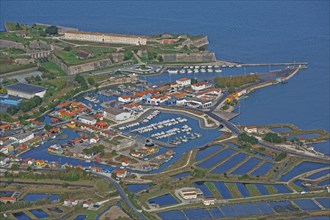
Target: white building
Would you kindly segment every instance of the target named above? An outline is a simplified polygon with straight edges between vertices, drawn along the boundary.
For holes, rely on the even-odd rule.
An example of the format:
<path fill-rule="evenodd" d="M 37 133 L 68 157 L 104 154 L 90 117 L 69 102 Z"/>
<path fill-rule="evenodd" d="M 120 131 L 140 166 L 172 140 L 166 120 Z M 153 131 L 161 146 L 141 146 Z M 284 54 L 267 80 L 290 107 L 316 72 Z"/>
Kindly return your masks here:
<path fill-rule="evenodd" d="M 96 136 L 92 138 L 91 137 L 90 142 L 91 144 L 96 143 L 100 140 L 99 137 Z"/>
<path fill-rule="evenodd" d="M 78 120 L 83 123 L 86 124 L 91 125 L 95 125 L 96 123 L 97 122 L 95 118 L 91 117 L 92 116 L 82 115 L 84 116 L 80 116 Z"/>
<path fill-rule="evenodd" d="M 246 131 L 248 133 L 257 133 L 258 131 L 257 127 L 255 126 L 247 126 L 249 127 L 244 127 L 244 131 Z"/>
<path fill-rule="evenodd" d="M 192 83 L 191 88 L 196 91 L 200 91 L 205 89 L 211 87 L 211 85 L 206 83 L 205 83 L 201 82 L 203 83 L 199 83 L 193 84 Z"/>
<path fill-rule="evenodd" d="M 9 162 L 9 158 L 5 157 L 0 157 L 0 166 L 4 166 L 5 165 Z"/>
<path fill-rule="evenodd" d="M 197 194 L 195 190 L 186 190 L 184 191 L 180 191 L 180 193 L 179 193 L 182 198 L 187 200 L 190 199 L 195 199 L 197 198 Z"/>
<path fill-rule="evenodd" d="M 212 101 L 203 99 L 195 98 L 190 99 L 187 103 L 187 105 L 192 107 L 199 108 L 207 108 L 211 106 L 212 105 Z"/>
<path fill-rule="evenodd" d="M 204 198 L 203 200 L 203 204 L 207 206 L 212 205 L 216 204 L 215 203 L 215 198 Z"/>
<path fill-rule="evenodd" d="M 242 90 L 238 92 L 237 93 L 238 97 L 240 97 L 246 94 L 247 92 L 245 88 L 244 90 Z"/>
<path fill-rule="evenodd" d="M 39 86 L 23 83 L 16 83 L 6 87 L 8 95 L 10 95 L 27 99 L 30 99 L 34 97 L 34 96 L 38 96 L 42 98 L 43 98 L 46 93 L 47 89 L 47 88 Z"/>
<path fill-rule="evenodd" d="M 189 86 L 191 85 L 191 79 L 187 78 L 181 78 L 175 81 L 177 82 L 175 83 L 179 84 L 177 85 L 182 87 Z"/>
<path fill-rule="evenodd" d="M 139 45 L 146 45 L 148 37 L 144 36 L 129 35 L 119 34 L 99 33 L 95 32 L 86 32 L 72 31 L 68 31 L 64 33 L 64 39 L 73 40 L 88 41 L 106 43 L 120 44 Z"/>
<path fill-rule="evenodd" d="M 103 114 L 104 117 L 110 119 L 110 120 L 121 121 L 129 119 L 131 117 L 131 113 L 117 108 L 105 108 Z"/>
<path fill-rule="evenodd" d="M 118 101 L 123 103 L 127 103 L 132 102 L 132 98 L 129 96 L 120 96 L 119 98 L 118 96 Z"/>
<path fill-rule="evenodd" d="M 9 139 L 17 141 L 20 144 L 26 142 L 34 138 L 34 133 L 30 132 L 26 132 L 26 133 L 19 134 L 14 136 L 9 137 Z"/>

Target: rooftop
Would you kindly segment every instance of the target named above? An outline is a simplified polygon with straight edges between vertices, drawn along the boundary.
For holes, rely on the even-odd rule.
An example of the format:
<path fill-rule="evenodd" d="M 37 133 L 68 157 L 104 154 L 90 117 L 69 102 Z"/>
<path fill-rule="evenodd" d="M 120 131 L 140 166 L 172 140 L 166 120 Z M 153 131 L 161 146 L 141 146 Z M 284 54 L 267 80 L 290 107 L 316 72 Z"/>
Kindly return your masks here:
<path fill-rule="evenodd" d="M 23 83 L 16 83 L 11 85 L 10 85 L 6 87 L 8 90 L 12 90 L 26 93 L 31 94 L 42 92 L 46 90 L 47 90 L 47 88 L 39 86 Z"/>

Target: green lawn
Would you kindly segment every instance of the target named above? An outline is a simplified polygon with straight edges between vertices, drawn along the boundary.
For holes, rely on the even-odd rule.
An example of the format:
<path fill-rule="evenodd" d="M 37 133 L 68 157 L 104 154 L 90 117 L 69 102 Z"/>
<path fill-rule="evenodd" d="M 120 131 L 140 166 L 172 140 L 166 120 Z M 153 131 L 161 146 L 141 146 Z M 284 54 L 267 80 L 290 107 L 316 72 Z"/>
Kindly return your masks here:
<path fill-rule="evenodd" d="M 272 185 L 265 185 L 266 190 L 270 193 L 268 194 L 274 194 L 278 193 L 277 189 Z"/>
<path fill-rule="evenodd" d="M 67 75 L 63 70 L 54 63 L 49 61 L 50 62 L 47 62 L 41 63 L 42 68 L 43 67 L 51 73 L 55 75 L 59 75 L 63 76 Z"/>
<path fill-rule="evenodd" d="M 17 42 L 25 44 L 23 45 L 28 45 L 31 40 L 32 42 L 32 39 L 23 38 L 19 37 L 17 37 L 15 33 L 4 32 L 0 32 L 0 39 L 1 39 Z"/>
<path fill-rule="evenodd" d="M 242 198 L 242 196 L 239 191 L 236 184 L 234 183 L 225 183 L 226 186 L 230 192 L 233 198 Z"/>
<path fill-rule="evenodd" d="M 38 66 L 36 64 L 36 63 L 21 65 L 16 64 L 13 59 L 9 58 L 11 57 L 4 56 L 0 56 L 0 74 L 16 71 L 30 68 Z"/>
<path fill-rule="evenodd" d="M 210 191 L 211 191 L 215 198 L 220 199 L 222 198 L 219 192 L 215 186 L 214 183 L 210 182 L 206 182 L 203 184 L 205 184 Z"/>
<path fill-rule="evenodd" d="M 246 184 L 246 186 L 248 190 L 250 195 L 253 196 L 259 196 L 261 195 L 259 191 L 254 184 Z"/>

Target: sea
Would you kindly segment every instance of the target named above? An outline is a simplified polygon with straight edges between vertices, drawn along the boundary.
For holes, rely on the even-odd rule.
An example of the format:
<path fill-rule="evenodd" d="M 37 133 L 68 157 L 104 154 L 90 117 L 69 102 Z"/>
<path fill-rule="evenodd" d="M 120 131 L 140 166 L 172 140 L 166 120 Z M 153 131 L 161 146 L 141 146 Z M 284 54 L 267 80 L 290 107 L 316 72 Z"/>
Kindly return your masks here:
<path fill-rule="evenodd" d="M 150 35 L 160 33 L 188 33 L 194 35 L 207 35 L 210 43 L 209 50 L 214 51 L 218 59 L 223 60 L 251 63 L 292 62 L 304 61 L 308 62 L 308 69 L 300 72 L 290 80 L 288 84 L 268 87 L 254 92 L 240 104 L 241 115 L 233 120 L 234 123 L 242 125 L 265 125 L 275 123 L 291 123 L 303 129 L 323 129 L 329 131 L 329 37 L 329 1 L 191 1 L 79 1 L 23 1 L 1 0 L 0 5 L 1 31 L 4 31 L 4 22 L 11 21 L 29 24 L 38 23 L 44 23 L 78 28 L 84 31 L 92 31 L 144 35 Z"/>

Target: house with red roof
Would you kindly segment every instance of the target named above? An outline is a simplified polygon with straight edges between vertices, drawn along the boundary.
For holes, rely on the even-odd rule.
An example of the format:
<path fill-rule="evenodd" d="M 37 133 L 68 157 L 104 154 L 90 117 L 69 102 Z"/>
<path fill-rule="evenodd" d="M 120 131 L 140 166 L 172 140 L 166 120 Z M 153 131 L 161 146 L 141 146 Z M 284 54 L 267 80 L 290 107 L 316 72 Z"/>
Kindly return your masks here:
<path fill-rule="evenodd" d="M 257 127 L 255 126 L 246 126 L 248 127 L 244 127 L 244 131 L 246 131 L 248 133 L 257 133 L 258 131 Z"/>
<path fill-rule="evenodd" d="M 114 175 L 115 173 L 116 177 L 121 178 L 125 178 L 127 175 L 127 171 L 125 170 L 114 170 Z"/>

